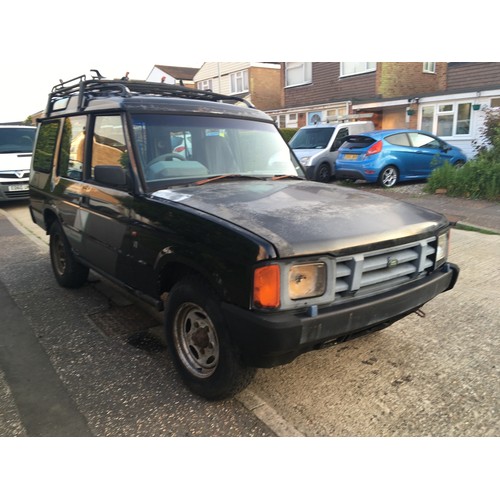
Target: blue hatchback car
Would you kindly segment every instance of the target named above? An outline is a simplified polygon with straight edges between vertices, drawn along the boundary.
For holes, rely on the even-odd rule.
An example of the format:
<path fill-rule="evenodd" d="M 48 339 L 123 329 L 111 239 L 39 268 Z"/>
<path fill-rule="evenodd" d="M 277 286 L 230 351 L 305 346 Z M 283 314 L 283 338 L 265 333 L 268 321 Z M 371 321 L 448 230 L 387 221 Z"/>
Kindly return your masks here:
<path fill-rule="evenodd" d="M 392 130 L 381 130 L 348 136 L 340 148 L 336 164 L 336 179 L 360 179 L 369 182 L 377 182 L 384 187 L 391 187 L 400 181 L 419 179 L 427 179 L 433 170 L 447 162 L 457 167 L 463 165 L 467 159 L 466 155 L 458 148 L 427 132 L 411 129 L 396 129 Z"/>

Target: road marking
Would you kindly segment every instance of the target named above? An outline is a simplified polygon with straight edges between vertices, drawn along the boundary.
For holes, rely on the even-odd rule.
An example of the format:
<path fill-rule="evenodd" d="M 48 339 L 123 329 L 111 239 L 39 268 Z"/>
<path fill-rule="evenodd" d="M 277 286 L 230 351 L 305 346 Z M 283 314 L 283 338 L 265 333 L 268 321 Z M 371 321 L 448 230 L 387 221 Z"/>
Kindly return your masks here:
<path fill-rule="evenodd" d="M 273 431 L 279 437 L 301 437 L 305 436 L 284 419 L 270 406 L 268 404 L 249 389 L 245 389 L 236 395 L 235 399 L 241 403 L 259 419 Z"/>

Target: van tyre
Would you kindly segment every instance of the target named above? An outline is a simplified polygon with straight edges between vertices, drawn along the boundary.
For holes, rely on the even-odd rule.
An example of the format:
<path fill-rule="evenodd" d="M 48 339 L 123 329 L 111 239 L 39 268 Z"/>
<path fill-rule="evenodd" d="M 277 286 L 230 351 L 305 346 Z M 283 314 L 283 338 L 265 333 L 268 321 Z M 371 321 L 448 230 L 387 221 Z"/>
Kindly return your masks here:
<path fill-rule="evenodd" d="M 217 400 L 232 396 L 247 386 L 254 377 L 256 370 L 243 364 L 237 350 L 232 342 L 220 308 L 220 301 L 216 294 L 201 278 L 190 276 L 183 279 L 174 286 L 169 294 L 165 309 L 165 331 L 168 350 L 183 381 L 191 391 L 209 400 Z"/>
<path fill-rule="evenodd" d="M 398 169 L 392 166 L 386 166 L 381 172 L 378 179 L 378 183 L 383 187 L 388 188 L 393 187 L 398 181 L 399 176 Z"/>
<path fill-rule="evenodd" d="M 325 183 L 329 183 L 331 175 L 330 174 L 330 166 L 326 163 L 322 163 L 318 168 L 316 174 L 316 180 L 319 182 Z"/>
<path fill-rule="evenodd" d="M 79 288 L 88 280 L 89 268 L 77 262 L 74 256 L 70 245 L 59 223 L 56 222 L 51 225 L 49 234 L 50 238 L 49 244 L 50 248 L 50 256 L 53 272 L 58 283 L 62 286 L 68 288 Z"/>

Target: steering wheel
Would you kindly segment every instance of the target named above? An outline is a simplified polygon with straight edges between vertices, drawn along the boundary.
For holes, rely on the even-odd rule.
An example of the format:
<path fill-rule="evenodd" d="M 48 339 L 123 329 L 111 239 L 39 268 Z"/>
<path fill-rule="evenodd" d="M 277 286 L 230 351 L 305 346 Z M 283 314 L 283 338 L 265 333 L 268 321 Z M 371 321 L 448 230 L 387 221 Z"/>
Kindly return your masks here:
<path fill-rule="evenodd" d="M 158 156 L 152 159 L 145 167 L 149 167 L 154 164 L 160 161 L 166 161 L 176 159 L 183 161 L 185 161 L 185 158 L 181 155 L 177 153 L 167 153 Z"/>

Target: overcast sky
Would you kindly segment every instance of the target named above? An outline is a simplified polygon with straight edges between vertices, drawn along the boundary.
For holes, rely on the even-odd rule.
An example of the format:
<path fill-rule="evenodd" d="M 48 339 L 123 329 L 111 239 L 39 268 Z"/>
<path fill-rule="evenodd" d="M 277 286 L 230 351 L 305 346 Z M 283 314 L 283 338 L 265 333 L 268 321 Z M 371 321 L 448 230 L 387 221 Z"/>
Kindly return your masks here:
<path fill-rule="evenodd" d="M 0 37 L 2 49 L 2 67 L 0 83 L 0 123 L 23 120 L 45 107 L 48 93 L 59 80 L 67 80 L 97 68 L 108 78 L 119 78 L 128 70 L 132 79 L 146 79 L 155 64 L 195 67 L 206 61 L 356 61 L 393 61 L 488 60 L 488 47 L 496 47 L 485 38 L 494 30 L 486 28 L 481 16 L 472 24 L 467 16 L 459 16 L 429 0 L 420 0 L 417 12 L 399 14 L 400 18 L 390 18 L 382 4 L 400 8 L 400 1 L 372 2 L 356 2 L 356 13 L 365 12 L 361 17 L 349 18 L 349 7 L 344 11 L 336 1 L 329 7 L 311 7 L 310 3 L 298 13 L 292 5 L 259 0 L 241 7 L 234 7 L 235 1 L 220 0 L 215 4 L 195 0 L 180 4 L 147 0 L 131 4 L 92 0 L 87 0 L 80 5 L 62 0 L 47 0 L 46 2 L 9 4 L 8 15 L 4 15 Z M 471 26 L 480 33 L 471 33 Z M 479 43 L 480 49 L 473 46 Z"/>
<path fill-rule="evenodd" d="M 417 12 L 398 14 L 400 18 L 390 18 L 387 14 L 395 8 L 383 9 L 383 4 L 400 9 L 401 3 L 397 0 L 375 3 L 356 1 L 356 13 L 365 12 L 362 17 L 349 18 L 349 7 L 345 11 L 335 2 L 329 7 L 313 7 L 309 4 L 298 12 L 292 5 L 258 0 L 241 7 L 234 7 L 235 1 L 220 0 L 215 4 L 195 0 L 180 4 L 147 0 L 131 4 L 92 0 L 87 0 L 77 8 L 78 4 L 60 0 L 48 0 L 44 2 L 8 4 L 8 16 L 4 15 L 0 37 L 2 49 L 2 67 L 0 83 L 0 122 L 19 121 L 45 108 L 48 93 L 59 80 L 68 80 L 96 68 L 108 78 L 120 78 L 128 70 L 132 79 L 146 79 L 155 64 L 164 65 L 198 67 L 205 61 L 376 61 L 391 60 L 395 61 L 488 60 L 488 47 L 496 47 L 485 38 L 494 28 L 486 29 L 483 21 L 471 24 L 480 34 L 471 33 L 470 17 L 457 15 L 429 0 L 420 0 Z M 479 40 L 480 49 L 473 47 Z"/>

